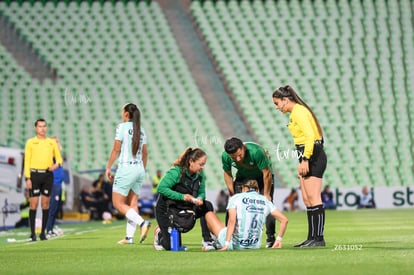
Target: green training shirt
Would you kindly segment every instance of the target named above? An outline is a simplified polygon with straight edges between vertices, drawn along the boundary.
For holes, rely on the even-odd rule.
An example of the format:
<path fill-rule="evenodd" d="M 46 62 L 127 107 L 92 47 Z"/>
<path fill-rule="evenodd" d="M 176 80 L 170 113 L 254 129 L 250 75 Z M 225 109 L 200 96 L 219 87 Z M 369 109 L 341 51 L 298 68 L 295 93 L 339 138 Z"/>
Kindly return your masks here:
<path fill-rule="evenodd" d="M 272 165 L 271 161 L 270 156 L 266 150 L 260 145 L 253 142 L 243 142 L 246 147 L 246 152 L 245 157 L 242 163 L 237 163 L 231 159 L 230 155 L 224 151 L 222 154 L 222 167 L 224 171 L 231 171 L 231 167 L 235 167 L 237 170 L 236 177 L 238 180 L 251 179 L 255 179 L 263 177 L 262 169 L 269 167 L 273 175 Z"/>
<path fill-rule="evenodd" d="M 174 166 L 168 170 L 164 176 L 161 180 L 157 188 L 157 192 L 162 195 L 170 199 L 175 200 L 184 200 L 184 194 L 178 192 L 171 189 L 180 182 L 180 178 L 181 168 L 180 166 Z M 199 188 L 197 197 L 202 198 L 204 201 L 206 197 L 205 182 L 206 178 L 203 171 L 200 172 L 202 173 L 198 174 L 190 175 L 187 171 L 187 177 L 186 175 L 184 185 L 191 186 L 194 181 L 198 180 L 199 177 L 201 177 L 200 187 Z"/>

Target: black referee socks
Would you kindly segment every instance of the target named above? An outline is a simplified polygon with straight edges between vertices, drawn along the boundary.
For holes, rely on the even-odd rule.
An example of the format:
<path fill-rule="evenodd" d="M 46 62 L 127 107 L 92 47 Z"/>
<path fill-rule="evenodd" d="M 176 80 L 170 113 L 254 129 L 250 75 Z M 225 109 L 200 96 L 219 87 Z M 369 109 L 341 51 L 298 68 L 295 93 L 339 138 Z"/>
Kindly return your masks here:
<path fill-rule="evenodd" d="M 30 208 L 29 213 L 29 223 L 31 231 L 31 235 L 34 236 L 35 236 L 35 222 L 36 214 L 36 210 L 31 210 Z"/>
<path fill-rule="evenodd" d="M 325 213 L 325 208 L 324 210 L 323 204 L 307 208 L 308 220 L 308 239 L 313 239 L 317 241 L 322 241 L 324 238 Z"/>
<path fill-rule="evenodd" d="M 44 234 L 45 232 L 46 227 L 49 215 L 49 209 L 43 209 L 42 212 L 42 222 L 41 233 Z"/>
<path fill-rule="evenodd" d="M 313 232 L 312 229 L 312 207 L 307 207 L 307 211 L 308 227 L 308 233 L 307 240 L 313 240 L 314 238 Z"/>
<path fill-rule="evenodd" d="M 316 211 L 314 211 L 313 226 L 314 233 L 315 239 L 316 241 L 320 241 L 324 240 L 324 235 L 325 215 L 325 210 L 323 204 L 313 207 L 316 208 Z"/>

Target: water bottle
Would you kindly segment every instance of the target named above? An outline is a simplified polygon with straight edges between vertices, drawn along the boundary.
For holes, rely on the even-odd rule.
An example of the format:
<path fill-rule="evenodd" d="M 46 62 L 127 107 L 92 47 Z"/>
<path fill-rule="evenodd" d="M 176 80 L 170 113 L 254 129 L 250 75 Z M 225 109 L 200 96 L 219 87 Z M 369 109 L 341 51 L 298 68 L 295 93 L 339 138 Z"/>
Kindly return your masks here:
<path fill-rule="evenodd" d="M 180 239 L 179 232 L 176 228 L 172 228 L 172 229 L 170 233 L 170 241 L 171 251 L 179 251 L 180 249 Z"/>

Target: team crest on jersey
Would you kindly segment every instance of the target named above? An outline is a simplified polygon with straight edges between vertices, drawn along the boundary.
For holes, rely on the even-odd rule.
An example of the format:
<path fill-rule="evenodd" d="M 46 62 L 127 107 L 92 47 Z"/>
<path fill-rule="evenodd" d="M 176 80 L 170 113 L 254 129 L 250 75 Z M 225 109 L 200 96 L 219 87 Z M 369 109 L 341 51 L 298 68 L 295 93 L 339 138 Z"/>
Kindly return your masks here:
<path fill-rule="evenodd" d="M 237 164 L 234 160 L 231 164 L 232 167 L 238 168 L 238 166 L 239 166 L 246 169 L 255 169 L 256 167 L 254 163 L 255 162 L 249 162 L 249 164 L 244 163 L 242 162 Z"/>

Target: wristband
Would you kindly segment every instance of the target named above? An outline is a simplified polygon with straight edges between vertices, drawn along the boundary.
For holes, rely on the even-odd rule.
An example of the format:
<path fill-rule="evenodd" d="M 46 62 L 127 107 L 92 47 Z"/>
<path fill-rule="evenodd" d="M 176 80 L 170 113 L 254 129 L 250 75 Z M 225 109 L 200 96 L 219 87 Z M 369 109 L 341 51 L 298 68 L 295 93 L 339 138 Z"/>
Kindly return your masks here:
<path fill-rule="evenodd" d="M 278 236 L 276 237 L 276 241 L 282 241 L 282 237 Z"/>
<path fill-rule="evenodd" d="M 229 241 L 225 241 L 225 246 L 229 246 L 230 242 Z"/>
<path fill-rule="evenodd" d="M 193 202 L 191 203 L 195 203 L 194 204 L 198 202 L 198 199 L 194 198 L 193 197 L 191 201 Z"/>

